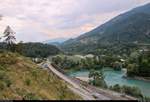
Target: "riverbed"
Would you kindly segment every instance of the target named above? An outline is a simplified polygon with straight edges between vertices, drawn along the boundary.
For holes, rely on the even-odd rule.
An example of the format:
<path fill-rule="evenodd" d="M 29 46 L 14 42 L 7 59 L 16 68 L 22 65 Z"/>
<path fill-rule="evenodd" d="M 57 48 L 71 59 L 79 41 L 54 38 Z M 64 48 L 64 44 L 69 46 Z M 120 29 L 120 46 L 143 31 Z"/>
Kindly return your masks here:
<path fill-rule="evenodd" d="M 111 86 L 117 84 L 121 85 L 134 86 L 138 87 L 141 91 L 142 91 L 143 95 L 150 97 L 150 82 L 141 80 L 131 79 L 127 79 L 123 77 L 125 74 L 125 70 L 120 71 L 116 71 L 111 69 L 107 69 L 103 70 L 105 76 L 105 80 L 108 86 Z M 88 78 L 89 72 L 88 70 L 84 70 L 80 71 L 73 71 L 68 73 L 68 75 L 72 76 L 73 77 L 81 77 Z"/>

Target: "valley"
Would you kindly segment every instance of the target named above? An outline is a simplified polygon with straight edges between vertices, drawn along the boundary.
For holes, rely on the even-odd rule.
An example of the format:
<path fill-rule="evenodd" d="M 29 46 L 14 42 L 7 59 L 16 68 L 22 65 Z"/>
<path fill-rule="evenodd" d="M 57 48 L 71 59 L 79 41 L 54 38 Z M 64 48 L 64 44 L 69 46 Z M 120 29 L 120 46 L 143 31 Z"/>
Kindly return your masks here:
<path fill-rule="evenodd" d="M 80 1 L 71 3 L 76 0 L 65 0 L 57 1 L 55 2 L 45 0 L 47 3 L 39 2 L 40 1 L 34 3 L 18 2 L 23 5 L 17 11 L 21 10 L 21 13 L 14 12 L 15 16 L 9 16 L 14 14 L 13 13 L 5 14 L 6 10 L 1 10 L 1 2 L 0 5 L 0 10 L 5 12 L 3 16 L 0 16 L 0 31 L 8 23 L 3 33 L 0 33 L 0 100 L 110 100 L 130 100 L 144 102 L 150 102 L 150 3 L 144 3 L 144 5 L 140 5 L 136 2 L 132 7 L 121 9 L 116 7 L 120 7 L 116 2 L 124 3 L 125 1 L 118 0 L 112 3 L 104 3 L 106 7 L 105 7 L 100 3 L 104 0 L 99 1 L 95 0 L 91 1 Z M 34 6 L 26 10 L 25 7 L 30 4 L 34 5 Z M 66 5 L 63 11 L 60 10 L 65 6 L 56 4 L 58 3 Z M 9 6 L 4 0 L 2 6 Z M 14 2 L 8 2 L 15 5 L 18 1 Z M 109 6 L 109 5 L 113 5 L 110 10 Z M 81 10 L 79 7 L 86 7 Z M 53 6 L 57 8 L 51 10 Z M 51 2 L 53 3 L 50 5 L 46 5 Z M 84 31 L 86 33 L 79 34 Z M 7 8 L 10 10 L 11 6 Z M 26 11 L 24 15 L 22 12 Z M 125 10 L 125 12 L 120 12 Z"/>

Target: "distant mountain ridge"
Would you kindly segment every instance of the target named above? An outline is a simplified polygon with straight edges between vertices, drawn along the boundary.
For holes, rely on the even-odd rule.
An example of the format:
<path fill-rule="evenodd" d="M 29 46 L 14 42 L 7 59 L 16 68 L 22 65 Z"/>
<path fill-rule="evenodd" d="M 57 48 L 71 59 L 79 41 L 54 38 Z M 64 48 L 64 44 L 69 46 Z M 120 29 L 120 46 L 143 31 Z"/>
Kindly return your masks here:
<path fill-rule="evenodd" d="M 65 38 L 55 38 L 57 39 L 53 39 L 45 41 L 43 43 L 55 45 L 59 45 L 69 39 Z"/>
<path fill-rule="evenodd" d="M 103 46 L 112 45 L 118 43 L 135 43 L 133 42 L 140 43 L 150 43 L 150 3 L 140 7 L 135 8 L 132 10 L 118 16 L 91 31 L 84 34 L 74 39 L 71 39 L 63 43 L 61 46 L 64 50 L 69 51 L 79 51 L 89 47 L 92 49 L 96 49 L 98 46 L 99 45 L 105 45 Z"/>

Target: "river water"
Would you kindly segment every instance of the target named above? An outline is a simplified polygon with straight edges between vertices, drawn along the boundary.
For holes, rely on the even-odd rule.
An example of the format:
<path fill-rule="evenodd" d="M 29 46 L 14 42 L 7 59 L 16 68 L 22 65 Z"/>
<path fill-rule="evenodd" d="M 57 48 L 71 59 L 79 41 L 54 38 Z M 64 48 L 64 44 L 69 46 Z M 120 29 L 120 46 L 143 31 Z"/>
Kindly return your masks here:
<path fill-rule="evenodd" d="M 105 80 L 108 86 L 114 85 L 117 84 L 121 85 L 134 86 L 138 87 L 142 91 L 143 95 L 148 96 L 150 97 L 150 82 L 140 80 L 132 79 L 127 79 L 122 77 L 125 75 L 125 71 L 121 70 L 123 71 L 115 71 L 111 69 L 106 69 L 108 70 L 103 70 L 105 76 Z M 88 70 L 84 70 L 82 71 L 75 71 L 69 72 L 69 75 L 73 77 L 88 77 L 89 73 L 89 72 Z"/>

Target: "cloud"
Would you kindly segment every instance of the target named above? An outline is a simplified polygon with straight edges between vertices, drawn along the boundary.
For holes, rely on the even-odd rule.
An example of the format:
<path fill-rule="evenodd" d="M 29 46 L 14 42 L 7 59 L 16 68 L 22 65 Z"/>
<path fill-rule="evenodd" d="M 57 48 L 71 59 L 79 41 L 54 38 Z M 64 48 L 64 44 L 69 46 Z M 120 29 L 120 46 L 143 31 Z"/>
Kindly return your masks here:
<path fill-rule="evenodd" d="M 0 33 L 2 33 L 6 26 L 9 25 L 16 31 L 17 35 L 16 35 L 18 40 L 22 40 L 27 42 L 30 41 L 42 41 L 55 38 L 62 37 L 66 37 L 68 38 L 75 37 L 88 31 L 102 24 L 121 13 L 122 13 L 131 9 L 137 6 L 142 5 L 149 2 L 149 0 L 114 0 L 116 1 L 108 0 L 0 0 L 0 12 L 3 16 L 3 18 L 0 22 Z"/>

